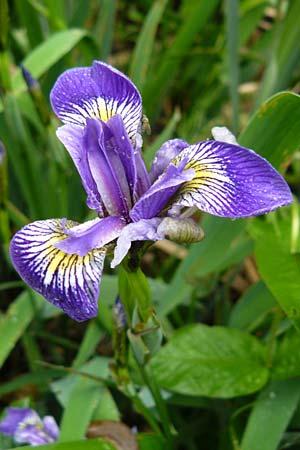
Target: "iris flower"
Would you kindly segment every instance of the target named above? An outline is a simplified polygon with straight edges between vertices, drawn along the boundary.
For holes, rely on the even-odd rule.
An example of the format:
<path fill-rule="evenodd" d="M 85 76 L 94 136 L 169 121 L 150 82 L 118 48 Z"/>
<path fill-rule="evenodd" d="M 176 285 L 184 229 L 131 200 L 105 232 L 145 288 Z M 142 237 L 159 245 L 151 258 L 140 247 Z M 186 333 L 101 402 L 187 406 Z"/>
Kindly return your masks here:
<path fill-rule="evenodd" d="M 82 224 L 64 218 L 36 221 L 27 225 L 13 236 L 10 252 L 14 266 L 26 283 L 78 322 L 97 315 L 99 288 L 105 256 L 108 250 L 114 248 L 113 268 L 122 261 L 134 241 L 156 241 L 166 237 L 195 242 L 203 237 L 199 227 L 191 220 L 185 218 L 184 209 L 194 207 L 217 216 L 232 218 L 240 218 L 263 214 L 290 203 L 292 199 L 290 189 L 280 174 L 264 159 L 250 150 L 236 144 L 231 135 L 215 140 L 208 140 L 191 145 L 180 139 L 166 141 L 159 150 L 148 174 L 141 153 L 142 140 L 141 136 L 142 106 L 141 96 L 134 84 L 122 73 L 109 65 L 95 61 L 91 67 L 84 67 L 67 70 L 57 80 L 50 95 L 53 110 L 64 125 L 57 130 L 57 135 L 68 151 L 76 167 L 87 195 L 87 206 L 96 212 L 97 217 Z"/>
<path fill-rule="evenodd" d="M 9 407 L 6 411 L 6 416 L 0 423 L 0 432 L 13 438 L 16 443 L 27 443 L 33 446 L 41 445 L 57 441 L 59 434 L 59 429 L 55 419 L 51 416 L 45 416 L 42 420 L 34 410 L 29 408 Z"/>

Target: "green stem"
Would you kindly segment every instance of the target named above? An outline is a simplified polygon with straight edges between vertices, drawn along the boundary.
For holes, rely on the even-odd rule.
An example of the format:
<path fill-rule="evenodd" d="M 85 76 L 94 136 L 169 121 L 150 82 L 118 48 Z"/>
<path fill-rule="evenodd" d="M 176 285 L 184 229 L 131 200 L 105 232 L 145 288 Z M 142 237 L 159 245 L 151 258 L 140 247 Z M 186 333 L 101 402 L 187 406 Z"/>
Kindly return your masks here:
<path fill-rule="evenodd" d="M 157 409 L 167 441 L 171 444 L 173 440 L 173 438 L 170 426 L 170 420 L 168 411 L 165 403 L 161 395 L 160 391 L 155 382 L 154 378 L 149 376 L 147 369 L 143 366 L 137 363 L 141 375 L 146 385 L 149 389 L 151 393 Z"/>

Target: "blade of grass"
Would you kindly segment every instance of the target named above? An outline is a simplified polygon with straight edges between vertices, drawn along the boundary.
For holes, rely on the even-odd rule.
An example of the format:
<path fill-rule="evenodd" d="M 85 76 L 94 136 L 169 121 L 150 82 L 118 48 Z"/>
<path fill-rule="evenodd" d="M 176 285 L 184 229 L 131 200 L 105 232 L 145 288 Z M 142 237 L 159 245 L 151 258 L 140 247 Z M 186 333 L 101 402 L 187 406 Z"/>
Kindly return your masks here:
<path fill-rule="evenodd" d="M 137 42 L 134 51 L 129 71 L 130 77 L 140 90 L 142 88 L 145 82 L 153 49 L 156 31 L 162 16 L 168 0 L 156 0 L 153 4 L 146 17 L 141 31 L 139 34 Z"/>
<path fill-rule="evenodd" d="M 156 138 L 147 149 L 144 155 L 145 161 L 148 167 L 150 167 L 156 153 L 164 142 L 169 139 L 171 139 L 173 135 L 177 125 L 179 123 L 181 116 L 180 109 L 175 109 L 174 113 L 164 129 Z"/>
<path fill-rule="evenodd" d="M 42 306 L 44 301 L 40 296 L 32 291 L 25 291 L 17 297 L 15 301 L 10 306 L 7 312 L 0 320 L 0 336 L 6 337 L 1 341 L 0 352 L 0 367 L 1 367 L 13 348 L 24 332 L 36 313 L 37 313 Z"/>
<path fill-rule="evenodd" d="M 142 91 L 146 114 L 153 120 L 154 115 L 158 112 L 165 95 L 171 83 L 178 72 L 183 59 L 187 54 L 190 47 L 195 38 L 214 12 L 220 0 L 212 0 L 209 2 L 202 0 L 194 4 L 177 33 L 172 44 L 160 60 L 160 66 L 153 69 L 155 73 L 151 72 L 149 75 L 149 81 Z"/>
<path fill-rule="evenodd" d="M 116 0 L 102 0 L 100 8 L 99 20 L 96 26 L 95 34 L 100 45 L 101 59 L 106 62 L 111 52 L 113 32 L 114 28 L 114 24 L 116 9 Z"/>
<path fill-rule="evenodd" d="M 241 446 L 242 450 L 275 450 L 277 449 L 283 434 L 298 404 L 300 396 L 300 383 L 299 379 L 292 379 L 281 381 L 274 381 L 261 392 L 256 401 L 253 409 L 251 413 L 244 433 Z"/>
<path fill-rule="evenodd" d="M 228 68 L 229 89 L 232 109 L 232 125 L 233 133 L 237 134 L 239 127 L 239 95 L 238 91 L 239 81 L 238 41 L 239 31 L 239 4 L 238 0 L 225 0 L 225 18 L 227 45 L 226 52 Z"/>
<path fill-rule="evenodd" d="M 38 78 L 43 74 L 59 60 L 65 55 L 71 51 L 74 46 L 84 37 L 87 36 L 88 32 L 82 29 L 69 29 L 69 30 L 58 32 L 49 37 L 46 41 L 43 42 L 37 47 L 26 57 L 22 63 L 30 72 L 34 78 Z M 15 95 L 24 92 L 27 88 L 19 69 L 12 78 L 12 85 Z"/>

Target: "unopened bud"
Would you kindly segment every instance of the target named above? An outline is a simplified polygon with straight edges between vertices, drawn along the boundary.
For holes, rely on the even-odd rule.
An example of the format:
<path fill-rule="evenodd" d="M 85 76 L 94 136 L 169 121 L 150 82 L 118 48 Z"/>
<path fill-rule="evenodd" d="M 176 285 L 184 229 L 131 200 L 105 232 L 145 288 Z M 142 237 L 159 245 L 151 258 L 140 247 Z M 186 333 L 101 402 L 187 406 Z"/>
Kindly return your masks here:
<path fill-rule="evenodd" d="M 192 243 L 201 241 L 204 237 L 204 232 L 201 227 L 197 224 L 191 219 L 177 218 L 169 217 L 165 217 L 162 221 L 158 227 L 158 234 L 164 235 L 166 239 L 169 239 L 181 243 Z"/>

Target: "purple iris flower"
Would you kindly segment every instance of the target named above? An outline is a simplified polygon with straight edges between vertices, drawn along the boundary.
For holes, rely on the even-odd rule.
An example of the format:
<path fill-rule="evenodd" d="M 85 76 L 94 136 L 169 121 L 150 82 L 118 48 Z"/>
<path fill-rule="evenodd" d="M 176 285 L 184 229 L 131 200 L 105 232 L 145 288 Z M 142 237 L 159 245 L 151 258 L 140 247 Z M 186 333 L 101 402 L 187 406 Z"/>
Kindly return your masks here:
<path fill-rule="evenodd" d="M 169 140 L 162 145 L 155 158 L 149 174 L 146 169 L 141 154 L 142 140 L 141 136 L 142 106 L 141 97 L 136 87 L 125 75 L 107 64 L 95 61 L 93 66 L 68 70 L 59 77 L 50 95 L 53 110 L 64 125 L 58 129 L 57 136 L 67 149 L 78 171 L 87 194 L 87 205 L 98 214 L 96 218 L 81 224 L 65 219 L 53 219 L 38 221 L 28 224 L 15 235 L 11 244 L 11 256 L 14 266 L 26 283 L 78 322 L 96 316 L 98 307 L 99 284 L 106 252 L 114 248 L 113 268 L 119 264 L 126 255 L 134 241 L 156 240 L 179 237 L 188 242 L 199 240 L 203 237 L 196 223 L 185 218 L 183 208 L 194 207 L 214 215 L 231 218 L 239 218 L 263 214 L 292 202 L 292 197 L 289 187 L 281 176 L 267 161 L 250 150 L 236 144 L 232 137 L 215 132 L 219 140 L 208 140 L 191 145 L 180 139 Z"/>
<path fill-rule="evenodd" d="M 9 407 L 6 411 L 6 416 L 0 423 L 0 432 L 13 438 L 16 443 L 26 443 L 35 446 L 50 443 L 57 441 L 59 434 L 59 429 L 55 420 L 52 416 L 45 416 L 42 420 L 35 411 L 29 408 Z"/>

